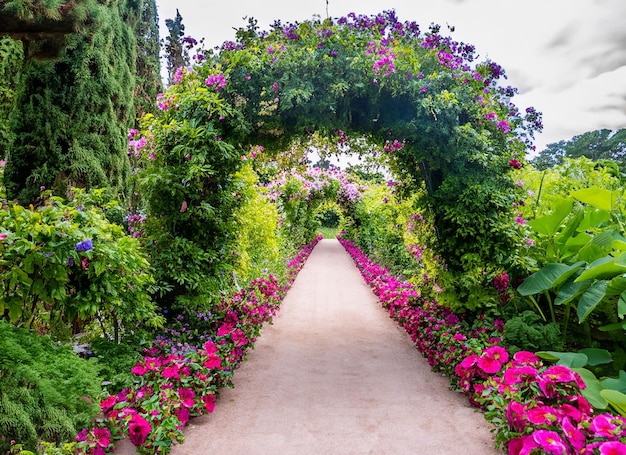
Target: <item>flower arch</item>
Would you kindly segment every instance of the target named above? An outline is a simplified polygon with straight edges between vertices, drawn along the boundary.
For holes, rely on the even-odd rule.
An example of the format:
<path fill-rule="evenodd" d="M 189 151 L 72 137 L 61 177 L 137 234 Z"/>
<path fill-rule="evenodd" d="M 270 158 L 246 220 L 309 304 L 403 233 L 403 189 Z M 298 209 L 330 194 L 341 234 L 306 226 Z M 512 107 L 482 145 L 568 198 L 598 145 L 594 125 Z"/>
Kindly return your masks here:
<path fill-rule="evenodd" d="M 205 53 L 199 66 L 178 69 L 173 86 L 158 100 L 162 112 L 148 121 L 154 140 L 156 167 L 182 165 L 181 172 L 195 172 L 181 192 L 194 192 L 185 201 L 196 198 L 199 204 L 216 194 L 211 185 L 219 187 L 241 165 L 240 158 L 251 146 L 262 145 L 267 153 L 288 149 L 294 139 L 322 134 L 348 149 L 353 139 L 365 137 L 381 146 L 380 157 L 406 189 L 425 188 L 434 214 L 442 252 L 452 270 L 482 267 L 485 262 L 505 263 L 514 252 L 512 204 L 519 198 L 508 172 L 522 163 L 527 150 L 532 147 L 533 133 L 541 128 L 541 115 L 531 107 L 522 112 L 512 101 L 517 89 L 501 84 L 506 77 L 503 68 L 489 60 L 478 62 L 475 48 L 442 35 L 439 26 L 433 25 L 424 33 L 415 22 L 400 22 L 392 10 L 373 16 L 351 14 L 346 17 L 284 24 L 277 20 L 268 31 L 260 31 L 255 20 L 236 32 L 236 39 Z M 163 209 L 178 210 L 179 201 Z"/>

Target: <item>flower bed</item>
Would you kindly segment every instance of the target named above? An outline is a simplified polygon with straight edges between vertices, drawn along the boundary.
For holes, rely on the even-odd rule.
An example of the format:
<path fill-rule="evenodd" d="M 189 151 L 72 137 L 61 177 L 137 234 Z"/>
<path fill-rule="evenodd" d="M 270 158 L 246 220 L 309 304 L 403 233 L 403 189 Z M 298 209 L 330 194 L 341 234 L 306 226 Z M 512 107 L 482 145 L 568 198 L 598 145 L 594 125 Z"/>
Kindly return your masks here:
<path fill-rule="evenodd" d="M 501 344 L 502 322 L 479 318 L 473 326 L 435 302 L 426 301 L 412 285 L 390 274 L 386 268 L 374 263 L 351 241 L 339 238 L 346 251 L 351 255 L 362 275 L 393 319 L 402 325 L 434 371 L 442 372 L 448 376 L 452 386 L 465 392 L 471 403 L 484 411 L 485 418 L 493 424 L 498 447 L 505 447 L 511 455 L 526 455 L 543 453 L 559 455 L 580 454 L 626 454 L 626 418 L 605 413 L 597 414 L 580 392 L 586 386 L 579 375 L 568 367 L 558 365 L 546 366 L 534 353 L 522 351 L 510 358 L 508 351 Z"/>
<path fill-rule="evenodd" d="M 281 287 L 272 275 L 253 281 L 248 288 L 237 292 L 209 314 L 195 314 L 194 330 L 181 314 L 177 318 L 180 323 L 176 329 L 170 329 L 145 351 L 143 359 L 133 367 L 132 372 L 137 378 L 134 387 L 104 398 L 100 404 L 102 414 L 94 423 L 93 427 L 83 429 L 77 436 L 77 454 L 104 454 L 113 450 L 115 441 L 127 437 L 138 449 L 139 453 L 168 453 L 174 443 L 182 443 L 184 439 L 183 429 L 191 417 L 213 412 L 216 396 L 221 387 L 232 386 L 232 376 L 237 366 L 243 359 L 248 348 L 252 347 L 264 323 L 270 321 L 279 308 L 280 303 L 321 236 L 304 247 L 289 263 L 286 284 Z"/>

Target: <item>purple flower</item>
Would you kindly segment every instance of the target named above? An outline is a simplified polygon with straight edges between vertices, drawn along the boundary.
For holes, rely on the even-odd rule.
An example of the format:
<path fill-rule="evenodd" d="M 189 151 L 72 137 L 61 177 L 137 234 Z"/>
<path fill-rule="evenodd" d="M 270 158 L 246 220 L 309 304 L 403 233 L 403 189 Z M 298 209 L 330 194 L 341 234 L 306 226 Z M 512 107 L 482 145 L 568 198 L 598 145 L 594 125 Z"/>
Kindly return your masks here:
<path fill-rule="evenodd" d="M 93 244 L 91 239 L 89 238 L 88 238 L 83 241 L 77 243 L 75 249 L 78 252 L 85 252 L 93 249 Z"/>

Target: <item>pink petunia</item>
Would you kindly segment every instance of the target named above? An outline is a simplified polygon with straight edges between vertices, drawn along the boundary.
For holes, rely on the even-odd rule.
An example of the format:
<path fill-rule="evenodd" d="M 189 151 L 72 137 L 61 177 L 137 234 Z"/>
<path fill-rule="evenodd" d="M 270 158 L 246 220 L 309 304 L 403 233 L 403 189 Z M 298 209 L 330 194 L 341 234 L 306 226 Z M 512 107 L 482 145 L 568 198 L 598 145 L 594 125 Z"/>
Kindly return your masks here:
<path fill-rule="evenodd" d="M 204 403 L 205 408 L 208 413 L 212 413 L 214 411 L 215 405 L 215 395 L 213 394 L 203 395 L 202 399 Z"/>
<path fill-rule="evenodd" d="M 533 439 L 539 446 L 544 451 L 549 454 L 558 455 L 562 455 L 568 451 L 567 446 L 562 439 L 559 434 L 553 431 L 545 430 L 536 430 L 532 435 Z"/>
<path fill-rule="evenodd" d="M 590 425 L 590 431 L 592 431 L 595 437 L 604 437 L 606 438 L 615 437 L 617 432 L 618 428 L 613 421 L 614 417 L 609 414 L 601 414 L 594 417 Z"/>
<path fill-rule="evenodd" d="M 195 404 L 195 393 L 193 389 L 189 388 L 178 388 L 178 394 L 180 399 L 183 406 L 187 408 L 193 408 Z"/>
<path fill-rule="evenodd" d="M 179 429 L 185 426 L 188 422 L 190 417 L 190 413 L 188 409 L 185 407 L 181 407 L 183 408 L 178 408 L 175 410 L 175 414 L 182 424 L 178 425 Z"/>
<path fill-rule="evenodd" d="M 478 359 L 477 363 L 478 367 L 486 373 L 491 374 L 498 373 L 501 369 L 503 364 L 507 362 L 509 357 L 507 351 L 503 347 L 495 345 L 484 350 L 482 354 Z"/>
<path fill-rule="evenodd" d="M 618 441 L 609 441 L 601 444 L 598 448 L 601 455 L 626 455 L 626 444 Z"/>
<path fill-rule="evenodd" d="M 180 379 L 180 366 L 177 364 L 172 364 L 163 369 L 162 374 L 163 377 L 167 379 Z"/>
<path fill-rule="evenodd" d="M 530 455 L 534 449 L 539 448 L 539 445 L 535 441 L 531 435 L 524 435 L 519 437 L 513 438 L 507 442 L 508 454 L 511 455 Z"/>
<path fill-rule="evenodd" d="M 110 445 L 111 439 L 111 434 L 108 428 L 104 427 L 95 427 L 94 430 L 94 438 L 96 439 L 98 447 L 106 448 Z"/>
<path fill-rule="evenodd" d="M 536 425 L 550 425 L 556 421 L 558 413 L 555 408 L 549 406 L 545 406 L 541 405 L 530 409 L 526 409 L 526 416 L 528 421 Z"/>
<path fill-rule="evenodd" d="M 570 417 L 564 417 L 561 424 L 562 431 L 570 445 L 580 453 L 583 453 L 582 450 L 585 446 L 586 442 L 586 437 L 581 430 L 574 426 L 569 418 Z"/>
<path fill-rule="evenodd" d="M 146 441 L 149 434 L 152 430 L 151 424 L 142 416 L 138 414 L 134 414 L 131 418 L 128 429 L 129 438 L 131 442 L 136 446 L 143 445 Z"/>
<path fill-rule="evenodd" d="M 521 432 L 524 430 L 527 421 L 525 417 L 525 413 L 526 409 L 524 405 L 516 401 L 511 401 L 506 408 L 505 415 L 507 419 L 508 424 L 514 431 Z"/>

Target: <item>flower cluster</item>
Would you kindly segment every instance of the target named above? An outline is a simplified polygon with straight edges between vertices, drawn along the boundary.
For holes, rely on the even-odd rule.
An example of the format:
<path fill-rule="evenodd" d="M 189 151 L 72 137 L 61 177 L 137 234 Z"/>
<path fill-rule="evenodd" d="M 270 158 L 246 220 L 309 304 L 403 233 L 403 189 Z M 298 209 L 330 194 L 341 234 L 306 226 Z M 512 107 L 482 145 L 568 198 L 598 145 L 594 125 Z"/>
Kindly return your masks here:
<path fill-rule="evenodd" d="M 205 84 L 209 87 L 214 87 L 216 91 L 218 91 L 225 87 L 227 84 L 227 80 L 223 74 L 219 73 L 220 74 L 213 74 L 208 77 L 205 81 Z"/>
<path fill-rule="evenodd" d="M 231 383 L 233 373 L 237 364 L 243 360 L 246 349 L 251 347 L 263 324 L 269 321 L 276 312 L 283 297 L 321 237 L 317 237 L 314 241 L 302 248 L 296 257 L 289 261 L 287 283 L 282 287 L 272 275 L 254 280 L 246 289 L 242 289 L 223 301 L 210 313 L 197 315 L 193 331 L 189 324 L 181 324 L 182 328 L 169 330 L 144 352 L 143 358 L 135 364 L 131 371 L 136 377 L 134 386 L 104 398 L 100 404 L 103 417 L 96 420 L 93 427 L 81 430 L 76 439 L 76 454 L 97 454 L 110 453 L 116 440 L 126 436 L 143 453 L 168 453 L 174 441 L 182 443 L 184 439 L 182 430 L 192 417 L 214 411 L 217 393 L 220 388 Z M 180 316 L 175 320 L 182 322 L 185 318 Z"/>
<path fill-rule="evenodd" d="M 404 143 L 397 140 L 391 141 L 387 140 L 384 145 L 384 149 L 387 153 L 391 153 L 400 150 L 404 147 Z"/>
<path fill-rule="evenodd" d="M 479 354 L 471 354 L 455 367 L 460 380 L 460 386 L 469 396 L 471 401 L 486 410 L 485 417 L 496 425 L 497 443 L 506 445 L 510 454 L 516 455 L 520 454 L 541 453 L 565 455 L 585 453 L 616 454 L 626 453 L 626 444 L 620 441 L 626 437 L 626 418 L 605 414 L 595 415 L 591 406 L 580 392 L 586 386 L 580 376 L 569 368 L 561 365 L 546 366 L 534 353 L 523 351 L 517 352 L 510 361 L 507 351 L 502 346 L 494 346 Z"/>

